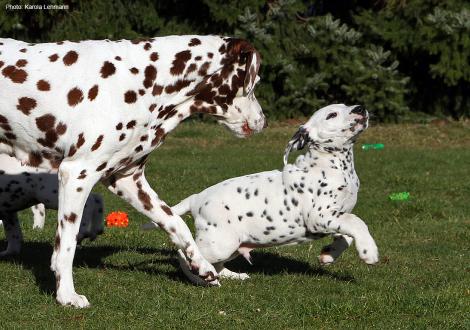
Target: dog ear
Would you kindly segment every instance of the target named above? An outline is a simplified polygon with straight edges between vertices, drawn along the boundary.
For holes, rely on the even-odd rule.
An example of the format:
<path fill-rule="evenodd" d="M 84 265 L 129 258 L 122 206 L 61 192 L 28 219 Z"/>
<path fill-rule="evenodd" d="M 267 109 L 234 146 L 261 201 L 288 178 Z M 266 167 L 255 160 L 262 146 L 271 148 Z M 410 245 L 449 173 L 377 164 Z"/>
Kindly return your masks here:
<path fill-rule="evenodd" d="M 244 40 L 238 39 L 231 39 L 228 46 L 233 57 L 238 58 L 239 63 L 241 64 L 245 63 L 244 93 L 245 96 L 251 93 L 255 85 L 259 79 L 258 77 L 258 73 L 261 61 L 260 53 L 248 42 Z"/>
<path fill-rule="evenodd" d="M 245 95 L 252 93 L 255 85 L 259 79 L 258 74 L 259 69 L 261 60 L 259 52 L 253 48 L 249 50 L 248 57 L 245 69 L 244 92 Z"/>
<path fill-rule="evenodd" d="M 309 136 L 307 130 L 302 126 L 300 126 L 298 130 L 293 136 L 288 143 L 285 150 L 283 159 L 284 161 L 284 166 L 286 165 L 288 161 L 288 157 L 292 149 L 299 150 L 303 149 L 307 143 L 309 139 Z"/>

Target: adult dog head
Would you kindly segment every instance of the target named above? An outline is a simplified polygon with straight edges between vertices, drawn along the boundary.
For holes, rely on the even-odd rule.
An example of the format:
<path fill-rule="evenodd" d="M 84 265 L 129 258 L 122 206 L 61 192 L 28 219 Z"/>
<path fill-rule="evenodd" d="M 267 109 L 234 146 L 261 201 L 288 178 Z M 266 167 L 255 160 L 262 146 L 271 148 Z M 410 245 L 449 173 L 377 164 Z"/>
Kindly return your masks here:
<path fill-rule="evenodd" d="M 208 113 L 217 117 L 219 122 L 225 125 L 239 137 L 245 137 L 262 130 L 266 125 L 265 117 L 254 93 L 255 86 L 259 80 L 258 72 L 260 64 L 260 55 L 252 45 L 242 39 L 224 38 L 225 43 L 218 49 L 221 56 L 220 63 L 221 67 L 214 72 L 205 76 L 203 80 L 191 91 L 186 95 L 194 97 L 190 107 L 191 113 L 198 112 Z"/>
<path fill-rule="evenodd" d="M 307 146 L 314 149 L 321 149 L 327 152 L 330 152 L 351 146 L 355 141 L 359 134 L 365 130 L 368 126 L 368 112 L 362 105 L 347 106 L 343 104 L 331 104 L 315 112 L 309 120 L 299 128 L 287 145 L 284 156 L 284 163 L 287 163 L 289 152 L 293 149 L 300 150 Z"/>

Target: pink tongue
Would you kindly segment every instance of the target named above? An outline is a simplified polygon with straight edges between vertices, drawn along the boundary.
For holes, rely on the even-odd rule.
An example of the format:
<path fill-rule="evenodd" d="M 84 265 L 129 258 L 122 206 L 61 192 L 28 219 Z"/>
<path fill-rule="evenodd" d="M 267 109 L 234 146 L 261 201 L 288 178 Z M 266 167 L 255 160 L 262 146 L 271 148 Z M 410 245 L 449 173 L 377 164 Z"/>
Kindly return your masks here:
<path fill-rule="evenodd" d="M 253 250 L 253 248 L 248 247 L 241 245 L 238 250 L 238 251 L 247 261 L 250 265 L 252 265 L 250 253 L 251 250 Z"/>

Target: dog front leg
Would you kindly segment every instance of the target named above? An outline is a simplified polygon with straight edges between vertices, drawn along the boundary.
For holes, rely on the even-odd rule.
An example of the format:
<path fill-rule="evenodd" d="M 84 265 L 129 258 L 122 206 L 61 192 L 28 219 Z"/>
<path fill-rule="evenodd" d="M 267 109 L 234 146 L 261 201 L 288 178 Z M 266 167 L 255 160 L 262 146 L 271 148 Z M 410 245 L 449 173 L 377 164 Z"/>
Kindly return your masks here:
<path fill-rule="evenodd" d="M 148 217 L 157 225 L 167 232 L 172 242 L 183 251 L 188 260 L 193 271 L 206 281 L 210 282 L 216 279 L 218 275 L 214 267 L 204 258 L 195 242 L 189 229 L 180 216 L 173 214 L 170 207 L 163 201 L 159 199 L 157 193 L 149 186 L 142 169 L 136 169 L 133 175 L 118 177 L 113 177 L 104 182 L 112 192 L 124 199 L 140 212 Z"/>

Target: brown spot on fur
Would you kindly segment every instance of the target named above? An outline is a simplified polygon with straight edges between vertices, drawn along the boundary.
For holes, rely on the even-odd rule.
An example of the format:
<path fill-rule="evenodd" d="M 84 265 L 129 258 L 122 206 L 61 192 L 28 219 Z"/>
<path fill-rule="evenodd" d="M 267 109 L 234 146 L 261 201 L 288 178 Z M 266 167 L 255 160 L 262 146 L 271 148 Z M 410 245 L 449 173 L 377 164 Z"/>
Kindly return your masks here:
<path fill-rule="evenodd" d="M 75 146 L 76 145 L 72 145 L 69 150 L 68 157 L 71 157 L 76 153 L 77 149 Z"/>
<path fill-rule="evenodd" d="M 179 79 L 172 85 L 168 85 L 165 89 L 165 91 L 168 95 L 169 94 L 180 91 L 182 89 L 190 85 L 192 81 L 193 80 L 186 80 Z"/>
<path fill-rule="evenodd" d="M 145 79 L 143 83 L 144 87 L 146 88 L 150 88 L 153 84 L 155 80 L 157 75 L 157 71 L 155 67 L 152 65 L 148 65 L 145 69 L 144 74 L 145 72 Z"/>
<path fill-rule="evenodd" d="M 197 38 L 192 38 L 188 44 L 188 46 L 192 47 L 195 46 L 200 45 L 201 43 L 201 41 Z"/>
<path fill-rule="evenodd" d="M 96 150 L 100 147 L 104 137 L 104 135 L 100 135 L 97 139 L 93 146 L 92 145 L 91 151 L 95 151 Z"/>
<path fill-rule="evenodd" d="M 129 69 L 132 74 L 138 74 L 139 72 L 140 71 L 136 68 L 134 67 L 130 69 Z"/>
<path fill-rule="evenodd" d="M 144 94 L 146 93 L 144 89 L 139 89 L 139 91 L 138 91 L 140 96 L 146 95 Z"/>
<path fill-rule="evenodd" d="M 67 95 L 68 103 L 69 105 L 73 107 L 77 105 L 81 102 L 82 102 L 84 98 L 82 92 L 77 86 L 69 91 Z"/>
<path fill-rule="evenodd" d="M 37 167 L 41 164 L 43 160 L 41 155 L 39 153 L 35 152 L 32 152 L 29 154 L 28 165 L 33 167 Z"/>
<path fill-rule="evenodd" d="M 26 66 L 28 62 L 26 61 L 28 60 L 22 59 L 21 59 L 17 61 L 16 64 L 17 67 L 22 67 Z"/>
<path fill-rule="evenodd" d="M 76 145 L 78 150 L 85 142 L 85 141 L 83 133 L 80 133 L 78 137 L 77 143 Z"/>
<path fill-rule="evenodd" d="M 203 76 L 207 75 L 207 71 L 210 66 L 210 62 L 207 62 L 203 63 L 198 71 L 198 74 L 201 76 Z"/>
<path fill-rule="evenodd" d="M 16 83 L 20 83 L 20 84 L 26 81 L 28 75 L 25 71 L 21 69 L 17 69 L 16 67 L 10 65 L 6 67 L 2 70 L 2 74 L 7 78 L 8 78 L 13 81 L 12 82 Z"/>
<path fill-rule="evenodd" d="M 131 103 L 135 103 L 137 99 L 137 95 L 134 91 L 128 90 L 124 95 L 124 100 L 125 102 L 130 104 Z"/>
<path fill-rule="evenodd" d="M 72 51 L 67 52 L 65 56 L 63 58 L 63 63 L 67 66 L 69 66 L 73 64 L 77 61 L 78 57 L 78 53 L 76 51 L 70 50 Z"/>
<path fill-rule="evenodd" d="M 119 56 L 117 56 L 116 55 L 115 60 L 120 61 L 123 59 Z"/>
<path fill-rule="evenodd" d="M 121 141 L 125 139 L 126 135 L 123 133 L 122 133 L 119 138 L 119 141 Z"/>
<path fill-rule="evenodd" d="M 103 163 L 96 168 L 96 170 L 97 172 L 101 171 L 107 166 L 107 162 L 105 162 Z"/>
<path fill-rule="evenodd" d="M 42 79 L 38 81 L 36 85 L 38 90 L 41 91 L 49 91 L 50 89 L 50 85 L 48 81 Z"/>
<path fill-rule="evenodd" d="M 150 60 L 154 62 L 158 60 L 159 56 L 157 52 L 153 52 L 152 54 L 151 52 L 149 59 L 150 57 Z"/>
<path fill-rule="evenodd" d="M 160 206 L 163 211 L 168 215 L 172 216 L 173 214 L 172 210 L 171 209 L 171 208 L 166 205 L 161 204 L 163 205 Z"/>
<path fill-rule="evenodd" d="M 4 64 L 4 62 L 2 61 L 0 61 L 0 69 Z"/>
<path fill-rule="evenodd" d="M 27 52 L 27 49 L 25 48 L 23 48 L 19 50 L 20 52 L 25 53 Z"/>
<path fill-rule="evenodd" d="M 72 212 L 69 216 L 66 215 L 64 216 L 65 220 L 69 222 L 70 223 L 75 223 L 76 219 L 77 221 L 77 216 L 76 214 Z"/>
<path fill-rule="evenodd" d="M 88 98 L 91 102 L 92 101 L 97 97 L 98 93 L 98 85 L 94 85 L 93 87 L 89 89 L 88 94 Z"/>
<path fill-rule="evenodd" d="M 41 131 L 45 132 L 53 128 L 55 124 L 56 118 L 51 114 L 46 114 L 37 118 L 36 119 L 36 125 Z"/>
<path fill-rule="evenodd" d="M 116 126 L 116 130 L 120 130 L 124 127 L 123 126 L 122 122 L 118 123 Z"/>
<path fill-rule="evenodd" d="M 157 105 L 155 104 L 151 104 L 149 108 L 149 111 L 152 112 L 154 111 Z"/>
<path fill-rule="evenodd" d="M 56 54 L 52 54 L 54 55 L 50 55 L 49 58 L 50 62 L 56 62 L 58 60 L 59 56 Z"/>
<path fill-rule="evenodd" d="M 186 71 L 185 75 L 188 75 L 193 72 L 196 71 L 197 67 L 198 66 L 194 63 L 191 63 L 188 67 Z"/>
<path fill-rule="evenodd" d="M 146 49 L 146 51 L 150 50 L 151 46 L 152 47 L 151 43 L 147 42 L 148 43 L 145 43 L 143 47 L 145 51 Z"/>
<path fill-rule="evenodd" d="M 110 61 L 105 61 L 100 71 L 102 78 L 107 78 L 115 73 L 116 69 L 113 63 L 109 62 Z"/>
<path fill-rule="evenodd" d="M 23 112 L 25 115 L 29 115 L 31 110 L 35 108 L 37 104 L 35 100 L 31 98 L 27 97 L 22 97 L 18 99 L 17 109 Z"/>
<path fill-rule="evenodd" d="M 150 210 L 154 207 L 153 206 L 151 202 L 150 196 L 141 188 L 141 184 L 138 184 L 138 198 L 142 203 L 144 207 L 145 210 Z"/>
<path fill-rule="evenodd" d="M 66 124 L 65 124 L 61 122 L 57 125 L 56 130 L 57 134 L 60 135 L 66 134 L 65 133 L 67 128 Z"/>
<path fill-rule="evenodd" d="M 175 59 L 173 60 L 171 70 L 170 68 L 170 73 L 173 75 L 177 75 L 182 74 L 184 70 L 187 62 L 191 59 L 191 51 L 187 50 L 179 52 L 175 55 Z"/>
<path fill-rule="evenodd" d="M 153 87 L 152 94 L 154 96 L 160 95 L 161 94 L 163 90 L 163 86 L 155 84 Z"/>
<path fill-rule="evenodd" d="M 158 127 L 155 132 L 155 136 L 151 143 L 152 148 L 153 147 L 159 143 L 161 141 L 162 141 L 165 135 L 165 130 L 160 127 Z"/>

